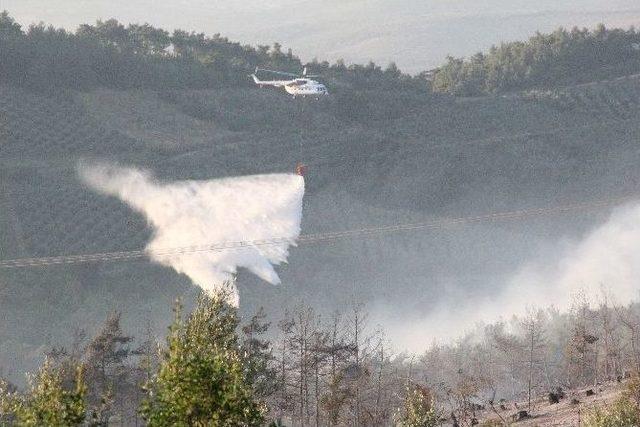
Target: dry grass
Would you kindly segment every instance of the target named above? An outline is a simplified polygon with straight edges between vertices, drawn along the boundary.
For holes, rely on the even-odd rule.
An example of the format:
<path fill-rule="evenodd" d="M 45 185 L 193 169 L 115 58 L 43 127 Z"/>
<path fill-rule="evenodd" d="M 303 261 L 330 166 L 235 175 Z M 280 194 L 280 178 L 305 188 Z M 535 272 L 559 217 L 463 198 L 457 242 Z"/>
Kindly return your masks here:
<path fill-rule="evenodd" d="M 533 405 L 530 418 L 517 422 L 513 422 L 509 425 L 528 427 L 559 427 L 580 426 L 587 412 L 597 406 L 605 406 L 616 400 L 625 388 L 626 383 L 609 382 L 593 387 L 589 387 L 570 392 L 557 404 L 549 404 L 546 397 L 537 399 Z M 503 419 L 510 421 L 518 411 L 515 404 L 509 404 L 507 410 L 499 411 Z M 480 418 L 480 423 L 500 419 L 490 411 L 485 411 Z M 527 402 L 518 402 L 517 407 L 523 410 L 527 409 Z M 586 396 L 586 390 L 591 389 L 596 393 L 591 396 Z M 572 403 L 572 399 L 577 399 L 579 403 Z"/>

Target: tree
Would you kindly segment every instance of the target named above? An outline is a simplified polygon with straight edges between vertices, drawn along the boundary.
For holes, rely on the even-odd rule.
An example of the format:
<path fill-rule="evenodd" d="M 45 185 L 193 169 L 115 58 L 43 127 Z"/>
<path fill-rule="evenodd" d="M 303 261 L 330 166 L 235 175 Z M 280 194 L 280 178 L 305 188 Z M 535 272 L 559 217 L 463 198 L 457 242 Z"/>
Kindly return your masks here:
<path fill-rule="evenodd" d="M 114 311 L 108 317 L 101 329 L 88 345 L 85 351 L 85 362 L 87 374 L 87 379 L 90 385 L 88 398 L 91 404 L 101 408 L 92 415 L 94 422 L 101 424 L 107 424 L 113 413 L 111 402 L 115 404 L 121 418 L 125 411 L 124 407 L 128 402 L 128 397 L 131 388 L 136 386 L 130 382 L 131 369 L 125 364 L 132 353 L 129 345 L 133 338 L 123 333 L 120 324 L 120 313 Z"/>
<path fill-rule="evenodd" d="M 255 395 L 260 398 L 265 398 L 269 397 L 275 393 L 278 387 L 277 380 L 277 369 L 273 366 L 275 361 L 271 344 L 268 340 L 264 339 L 263 336 L 269 329 L 270 323 L 265 321 L 266 315 L 263 308 L 260 308 L 258 312 L 253 316 L 247 324 L 242 327 L 243 337 L 241 348 L 246 369 L 247 379 L 253 386 Z"/>
<path fill-rule="evenodd" d="M 440 424 L 440 418 L 435 408 L 433 395 L 428 388 L 415 384 L 410 384 L 406 390 L 403 408 L 400 409 L 396 419 L 398 427 L 433 427 Z"/>
<path fill-rule="evenodd" d="M 325 392 L 321 399 L 321 403 L 322 407 L 326 413 L 327 423 L 331 426 L 339 424 L 344 407 L 352 396 L 351 391 L 345 377 L 344 372 L 345 367 L 349 364 L 349 360 L 355 349 L 354 345 L 348 342 L 345 336 L 344 325 L 341 317 L 339 313 L 335 312 L 332 317 L 328 332 L 327 360 L 328 366 L 328 384 Z"/>
<path fill-rule="evenodd" d="M 176 307 L 174 321 L 170 328 L 167 340 L 167 347 L 162 354 L 159 370 L 148 386 L 148 397 L 142 405 L 141 411 L 149 426 L 257 426 L 263 423 L 265 407 L 255 398 L 252 386 L 247 379 L 247 372 L 236 333 L 238 322 L 236 309 L 228 304 L 226 290 L 212 295 L 203 294 L 198 298 L 197 307 L 186 320 L 182 319 L 180 305 Z"/>
<path fill-rule="evenodd" d="M 353 421 L 355 425 L 362 425 L 363 396 L 364 387 L 369 378 L 370 374 L 365 362 L 369 356 L 369 351 L 370 337 L 364 335 L 365 332 L 368 315 L 363 309 L 362 304 L 356 303 L 352 304 L 349 322 L 352 343 L 353 349 L 351 365 L 345 369 L 345 373 L 349 380 L 353 394 L 353 403 L 352 407 Z"/>
<path fill-rule="evenodd" d="M 144 393 L 145 385 L 151 381 L 154 373 L 158 370 L 159 364 L 159 344 L 153 332 L 151 324 L 147 321 L 146 330 L 142 341 L 133 352 L 138 358 L 136 365 L 132 368 L 131 377 L 132 375 L 131 383 L 133 387 L 133 394 L 129 397 L 130 403 L 135 409 L 134 413 L 130 414 L 133 419 L 136 426 L 138 425 L 139 415 L 139 408 L 142 402 L 145 397 Z"/>
<path fill-rule="evenodd" d="M 291 415 L 302 426 L 306 425 L 311 415 L 310 383 L 313 371 L 313 361 L 312 342 L 316 326 L 316 315 L 310 307 L 300 304 L 287 319 L 281 322 L 281 327 L 286 339 L 286 347 L 287 353 L 283 353 L 282 384 L 285 388 L 291 383 L 291 391 L 286 393 L 294 399 L 292 407 L 295 411 Z"/>
<path fill-rule="evenodd" d="M 527 315 L 520 323 L 524 331 L 524 346 L 525 350 L 528 375 L 527 376 L 527 388 L 528 410 L 531 411 L 532 394 L 537 384 L 537 379 L 535 375 L 535 371 L 540 371 L 540 366 L 542 362 L 542 353 L 545 347 L 544 330 L 544 319 L 542 311 L 530 311 Z"/>
<path fill-rule="evenodd" d="M 389 405 L 395 390 L 393 378 L 389 374 L 389 366 L 391 363 L 391 351 L 387 346 L 385 336 L 383 330 L 376 331 L 376 342 L 374 351 L 372 355 L 372 362 L 375 380 L 373 393 L 373 403 L 372 401 L 373 410 L 370 416 L 372 425 L 387 425 L 392 417 L 393 413 L 392 405 Z"/>
<path fill-rule="evenodd" d="M 620 308 L 617 308 L 618 319 L 628 334 L 629 347 L 630 353 L 627 358 L 631 360 L 631 365 L 636 372 L 640 372 L 640 318 L 634 314 L 631 308 L 625 310 Z"/>
<path fill-rule="evenodd" d="M 609 380 L 616 379 L 621 373 L 621 339 L 619 331 L 619 320 L 616 319 L 613 311 L 609 304 L 607 295 L 603 293 L 598 312 L 598 319 L 600 323 L 600 334 L 602 337 L 602 346 L 603 358 L 602 362 L 604 379 Z"/>
<path fill-rule="evenodd" d="M 133 52 L 140 55 L 163 55 L 170 44 L 169 32 L 161 29 L 157 29 L 148 24 L 141 25 L 137 24 L 131 24 L 127 30 L 129 34 L 130 42 L 133 48 Z"/>
<path fill-rule="evenodd" d="M 23 35 L 20 24 L 16 23 L 14 19 L 10 16 L 7 11 L 3 11 L 0 15 L 0 38 L 15 37 L 19 37 Z"/>
<path fill-rule="evenodd" d="M 487 54 L 478 53 L 466 59 L 448 57 L 446 63 L 436 71 L 433 82 L 433 87 L 436 91 L 465 96 L 474 96 L 543 87 L 554 87 L 616 77 L 636 73 L 640 70 L 640 53 L 636 48 L 640 34 L 633 28 L 627 31 L 606 28 L 599 24 L 593 31 L 574 29 L 570 31 L 560 28 L 548 34 L 537 33 L 525 42 L 520 41 L 505 43 L 492 47 Z"/>
<path fill-rule="evenodd" d="M 131 49 L 131 45 L 128 30 L 120 23 L 114 19 L 110 19 L 106 21 L 98 21 L 95 26 L 95 33 L 100 41 L 105 45 L 116 48 L 121 52 L 127 52 Z"/>
<path fill-rule="evenodd" d="M 0 378 L 0 425 L 4 426 L 6 425 L 10 425 L 15 422 L 15 394 L 17 390 L 15 386 L 8 381 Z"/>
<path fill-rule="evenodd" d="M 570 381 L 573 385 L 584 385 L 591 379 L 593 383 L 597 383 L 597 350 L 595 347 L 599 339 L 592 331 L 594 322 L 593 319 L 593 312 L 589 309 L 589 304 L 584 294 L 579 294 L 574 297 L 574 301 L 571 310 L 572 324 L 572 335 L 567 345 L 566 351 Z"/>
<path fill-rule="evenodd" d="M 0 420 L 7 416 L 13 424 L 20 426 L 79 426 L 84 422 L 86 407 L 85 402 L 86 388 L 84 380 L 82 367 L 77 366 L 75 381 L 71 388 L 64 388 L 61 369 L 53 366 L 48 357 L 38 372 L 29 378 L 29 387 L 26 393 L 22 394 L 10 391 L 5 385 L 0 384 Z"/>

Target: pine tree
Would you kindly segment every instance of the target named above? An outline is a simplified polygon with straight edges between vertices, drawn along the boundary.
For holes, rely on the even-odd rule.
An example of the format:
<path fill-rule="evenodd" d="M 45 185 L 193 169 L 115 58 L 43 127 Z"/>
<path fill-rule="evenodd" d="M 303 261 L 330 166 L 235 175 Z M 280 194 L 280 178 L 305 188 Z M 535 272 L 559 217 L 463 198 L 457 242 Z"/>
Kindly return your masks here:
<path fill-rule="evenodd" d="M 243 337 L 241 347 L 242 353 L 245 360 L 245 364 L 248 381 L 253 385 L 255 395 L 260 398 L 267 398 L 271 396 L 276 392 L 278 387 L 277 370 L 274 365 L 275 359 L 271 343 L 263 337 L 270 327 L 270 323 L 265 321 L 266 315 L 262 307 L 251 319 L 247 324 L 242 327 Z"/>
<path fill-rule="evenodd" d="M 120 313 L 114 311 L 108 317 L 101 329 L 88 345 L 85 351 L 85 363 L 87 370 L 87 380 L 91 386 L 89 392 L 89 402 L 97 408 L 93 410 L 92 419 L 96 425 L 106 425 L 115 412 L 122 418 L 128 401 L 128 396 L 135 385 L 130 382 L 131 371 L 126 363 L 132 353 L 129 347 L 132 337 L 124 334 L 120 325 Z"/>
<path fill-rule="evenodd" d="M 224 291 L 210 296 L 203 294 L 199 297 L 196 308 L 185 322 L 182 318 L 180 305 L 175 308 L 176 315 L 167 338 L 167 347 L 161 357 L 159 371 L 148 386 L 149 395 L 142 406 L 141 411 L 149 426 L 257 426 L 263 423 L 264 408 L 255 398 L 252 386 L 247 379 L 246 368 L 236 333 L 238 323 L 237 310 L 227 304 Z"/>

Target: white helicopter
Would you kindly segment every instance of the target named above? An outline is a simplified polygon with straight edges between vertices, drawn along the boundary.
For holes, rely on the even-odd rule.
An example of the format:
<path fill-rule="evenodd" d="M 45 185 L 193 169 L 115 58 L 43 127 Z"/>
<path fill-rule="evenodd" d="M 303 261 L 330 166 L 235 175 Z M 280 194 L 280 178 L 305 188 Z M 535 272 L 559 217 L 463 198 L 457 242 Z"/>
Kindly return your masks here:
<path fill-rule="evenodd" d="M 282 87 L 295 98 L 298 96 L 306 97 L 307 96 L 314 96 L 317 100 L 321 96 L 328 95 L 328 91 L 325 85 L 317 81 L 311 79 L 319 76 L 307 75 L 307 69 L 305 66 L 301 77 L 296 74 L 270 70 L 257 68 L 251 76 L 256 84 L 261 88 L 265 86 Z M 257 77 L 257 73 L 261 71 L 277 74 L 290 77 L 289 79 L 277 80 L 261 80 Z"/>

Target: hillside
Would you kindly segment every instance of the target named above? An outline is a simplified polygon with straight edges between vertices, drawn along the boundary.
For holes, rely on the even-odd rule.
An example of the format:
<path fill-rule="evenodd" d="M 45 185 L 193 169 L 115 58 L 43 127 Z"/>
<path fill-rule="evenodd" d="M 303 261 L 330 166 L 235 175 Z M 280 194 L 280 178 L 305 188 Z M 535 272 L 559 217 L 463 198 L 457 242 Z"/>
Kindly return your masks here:
<path fill-rule="evenodd" d="M 372 90 L 359 98 L 335 98 L 320 102 L 301 100 L 295 102 L 280 93 L 249 88 L 156 91 L 99 89 L 85 92 L 66 90 L 45 95 L 6 85 L 0 89 L 1 179 L 0 251 L 2 259 L 134 249 L 144 246 L 150 232 L 143 219 L 118 201 L 91 193 L 79 183 L 74 170 L 79 159 L 108 159 L 149 168 L 164 179 L 200 179 L 291 170 L 300 158 L 310 165 L 304 209 L 303 234 L 538 207 L 577 201 L 581 202 L 634 194 L 639 180 L 637 139 L 640 111 L 640 78 L 634 77 L 567 88 L 552 92 L 519 93 L 506 97 L 426 99 L 409 92 L 391 95 Z M 246 273 L 239 276 L 243 312 L 251 312 L 262 304 L 275 315 L 286 301 L 302 300 L 326 312 L 357 298 L 370 306 L 374 321 L 387 325 L 399 345 L 417 349 L 425 344 L 403 337 L 404 324 L 449 301 L 499 294 L 518 266 L 563 238 L 576 238 L 605 217 L 607 210 L 570 216 L 531 219 L 521 222 L 495 223 L 305 246 L 293 251 L 289 264 L 278 269 L 285 285 L 269 287 Z M 0 328 L 0 365 L 8 372 L 21 372 L 32 366 L 49 345 L 70 340 L 70 332 L 79 325 L 92 331 L 113 308 L 124 312 L 125 327 L 135 332 L 148 321 L 160 333 L 170 317 L 170 304 L 174 297 L 196 293 L 185 277 L 143 261 L 1 271 L 0 303 L 5 319 Z M 434 333 L 448 333 L 445 325 Z"/>
<path fill-rule="evenodd" d="M 116 199 L 97 194 L 82 185 L 76 173 L 80 162 L 99 160 L 148 169 L 164 181 L 204 179 L 291 171 L 299 160 L 309 164 L 303 210 L 303 235 L 407 223 L 440 221 L 438 226 L 301 245 L 291 251 L 288 263 L 277 268 L 284 284 L 271 287 L 242 269 L 238 276 L 242 312 L 246 317 L 262 306 L 275 325 L 289 309 L 302 301 L 324 316 L 358 302 L 365 304 L 371 328 L 383 327 L 396 349 L 424 352 L 436 338 L 446 343 L 476 326 L 525 309 L 525 305 L 553 305 L 561 312 L 571 307 L 570 287 L 559 286 L 551 273 L 559 269 L 580 243 L 605 222 L 617 204 L 566 211 L 563 206 L 618 199 L 635 200 L 640 179 L 638 139 L 640 111 L 640 79 L 635 62 L 622 63 L 607 74 L 596 61 L 560 84 L 542 73 L 529 91 L 506 90 L 500 95 L 465 97 L 433 92 L 424 76 L 409 77 L 396 67 L 320 62 L 309 64 L 328 86 L 332 95 L 322 100 L 292 99 L 280 91 L 254 88 L 246 76 L 257 66 L 300 71 L 301 59 L 277 45 L 252 47 L 222 37 L 105 21 L 70 32 L 39 25 L 24 30 L 3 12 L 0 23 L 0 260 L 142 249 L 153 233 L 143 218 Z M 184 275 L 144 260 L 0 270 L 0 374 L 18 383 L 52 346 L 68 346 L 82 328 L 90 337 L 113 309 L 122 312 L 123 328 L 138 338 L 148 332 L 161 337 L 171 317 L 171 303 L 181 296 L 188 305 L 198 291 Z M 559 355 L 568 337 L 563 317 L 555 313 L 548 324 L 558 329 L 548 350 L 553 369 L 563 374 Z M 455 379 L 459 366 L 424 365 L 433 379 L 446 370 Z M 605 285 L 635 290 L 633 270 L 621 269 L 632 277 Z M 586 39 L 620 33 L 605 29 Z M 638 34 L 630 31 L 621 36 L 623 45 Z M 609 270 L 606 256 L 595 267 Z M 597 44 L 586 50 L 601 58 Z M 601 283 L 580 283 L 595 290 Z M 499 215 L 517 210 L 527 215 Z"/>
<path fill-rule="evenodd" d="M 610 408 L 623 391 L 625 387 L 624 383 L 608 382 L 594 387 L 582 388 L 573 392 L 556 404 L 548 403 L 548 399 L 537 399 L 532 405 L 531 415 L 517 422 L 518 427 L 579 426 L 594 408 Z M 513 421 L 513 416 L 517 414 L 520 409 L 527 408 L 527 402 L 520 401 L 503 404 L 504 409 L 496 406 L 496 411 L 486 408 L 478 414 L 480 422 L 491 420 L 498 422 L 501 416 L 504 420 Z M 594 393 L 588 396 L 587 390 Z"/>

